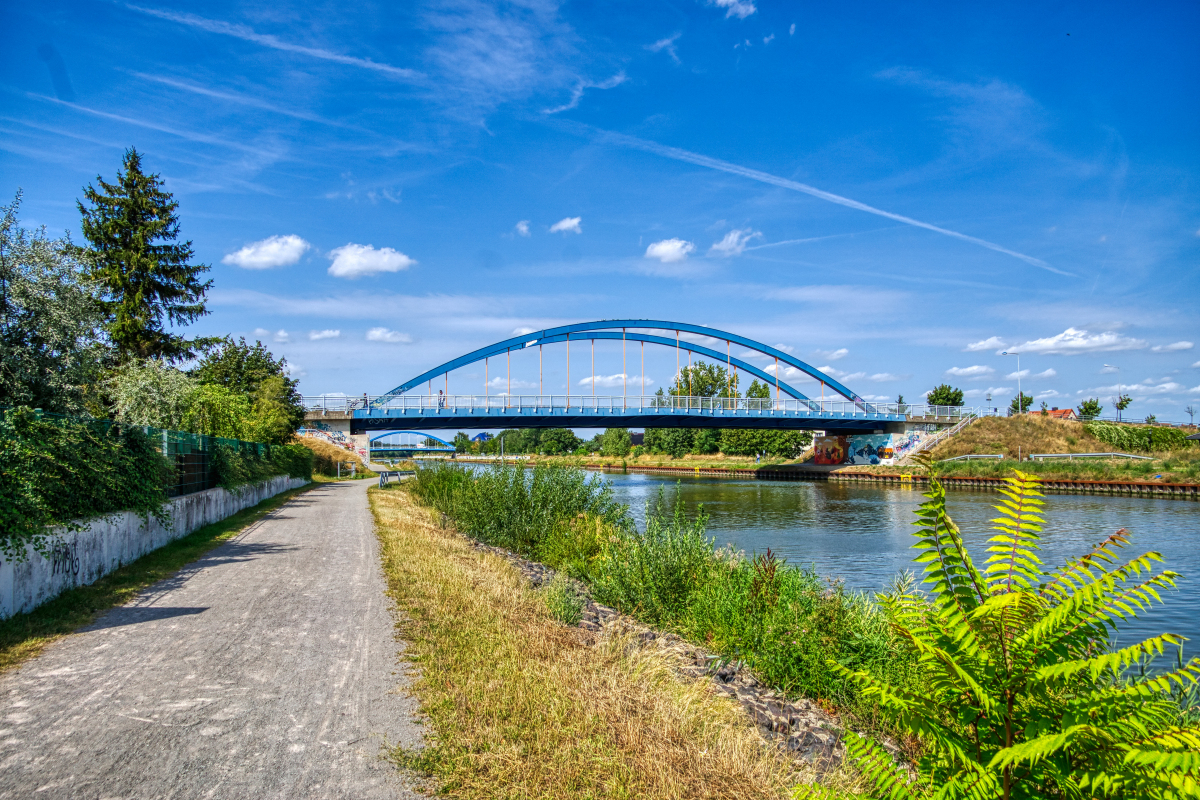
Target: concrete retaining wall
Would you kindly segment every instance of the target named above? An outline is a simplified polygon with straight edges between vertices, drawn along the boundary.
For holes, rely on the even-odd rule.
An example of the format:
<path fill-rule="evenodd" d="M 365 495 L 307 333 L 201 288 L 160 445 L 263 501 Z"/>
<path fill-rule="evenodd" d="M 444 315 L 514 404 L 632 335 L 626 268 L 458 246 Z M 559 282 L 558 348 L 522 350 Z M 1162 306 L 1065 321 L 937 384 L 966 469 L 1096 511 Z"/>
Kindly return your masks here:
<path fill-rule="evenodd" d="M 145 519 L 133 512 L 122 512 L 92 521 L 84 530 L 76 532 L 59 530 L 48 558 L 27 547 L 27 559 L 21 562 L 4 561 L 0 566 L 0 619 L 31 610 L 71 588 L 92 583 L 101 577 L 172 541 L 284 491 L 305 485 L 308 481 L 281 476 L 242 487 L 236 492 L 216 488 L 172 499 L 166 504 L 170 525 L 165 527 L 152 516 Z"/>

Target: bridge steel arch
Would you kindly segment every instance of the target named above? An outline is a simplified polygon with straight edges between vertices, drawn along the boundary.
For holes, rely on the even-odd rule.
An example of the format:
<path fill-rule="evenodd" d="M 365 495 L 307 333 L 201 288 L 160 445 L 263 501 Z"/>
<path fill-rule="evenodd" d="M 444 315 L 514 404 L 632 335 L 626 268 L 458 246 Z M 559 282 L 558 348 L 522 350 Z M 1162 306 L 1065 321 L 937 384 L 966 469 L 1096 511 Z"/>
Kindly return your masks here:
<path fill-rule="evenodd" d="M 780 391 L 795 399 L 808 402 L 815 409 L 817 404 L 786 382 L 745 361 L 693 342 L 640 333 L 629 333 L 627 329 L 667 330 L 699 335 L 734 343 L 776 359 L 783 365 L 792 367 L 821 382 L 865 411 L 874 411 L 860 396 L 830 376 L 781 350 L 745 337 L 710 327 L 660 320 L 636 319 L 618 319 L 579 323 L 541 330 L 504 340 L 469 353 L 435 367 L 409 380 L 377 399 L 376 403 L 386 402 L 387 397 L 396 396 L 453 370 L 496 356 L 536 346 L 570 341 L 609 340 L 642 341 L 682 349 L 712 358 L 718 363 L 727 363 L 779 387 Z"/>
<path fill-rule="evenodd" d="M 393 435 L 402 434 L 410 434 L 422 436 L 426 438 L 434 440 L 447 447 L 454 448 L 453 444 L 423 431 L 405 430 L 389 430 L 378 434 L 369 438 L 369 442 L 373 442 Z"/>

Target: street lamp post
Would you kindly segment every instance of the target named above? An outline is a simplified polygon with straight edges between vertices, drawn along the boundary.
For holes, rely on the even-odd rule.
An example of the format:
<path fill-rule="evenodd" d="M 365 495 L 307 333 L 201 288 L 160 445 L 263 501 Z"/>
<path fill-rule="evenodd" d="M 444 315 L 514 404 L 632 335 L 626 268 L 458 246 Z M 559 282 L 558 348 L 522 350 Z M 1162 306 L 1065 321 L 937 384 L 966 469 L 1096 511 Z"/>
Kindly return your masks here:
<path fill-rule="evenodd" d="M 1103 366 L 1107 369 L 1111 369 L 1116 370 L 1118 377 L 1118 394 L 1114 401 L 1114 407 L 1116 411 L 1117 422 L 1121 421 L 1121 412 L 1120 403 L 1122 396 L 1122 387 L 1119 375 L 1119 367 L 1113 365 L 1105 364 Z"/>
<path fill-rule="evenodd" d="M 1017 369 L 1016 373 L 1018 382 L 1017 415 L 1023 414 L 1023 395 L 1021 387 L 1021 375 L 1019 358 L 1020 354 L 1019 352 L 1008 352 L 1006 351 L 1001 353 L 1002 356 L 1007 356 L 1014 355 L 1017 359 Z"/>

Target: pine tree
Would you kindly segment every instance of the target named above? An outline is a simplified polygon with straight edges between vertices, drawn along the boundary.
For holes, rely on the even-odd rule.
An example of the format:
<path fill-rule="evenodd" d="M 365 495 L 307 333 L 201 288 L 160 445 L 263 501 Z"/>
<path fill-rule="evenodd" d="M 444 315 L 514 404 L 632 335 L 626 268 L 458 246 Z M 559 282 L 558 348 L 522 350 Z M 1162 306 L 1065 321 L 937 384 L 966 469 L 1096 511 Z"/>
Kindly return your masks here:
<path fill-rule="evenodd" d="M 108 183 L 98 176 L 99 191 L 90 185 L 83 190 L 89 207 L 79 202 L 83 234 L 95 252 L 95 267 L 91 276 L 103 290 L 109 336 L 123 356 L 175 360 L 193 357 L 197 348 L 208 346 L 210 339 L 187 339 L 168 330 L 167 326 L 187 325 L 207 313 L 203 298 L 212 281 L 200 281 L 200 276 L 209 269 L 208 265 L 189 263 L 193 255 L 192 241 L 179 242 L 178 205 L 157 174 L 144 174 L 140 154 L 132 147 L 126 153 L 115 183 Z"/>

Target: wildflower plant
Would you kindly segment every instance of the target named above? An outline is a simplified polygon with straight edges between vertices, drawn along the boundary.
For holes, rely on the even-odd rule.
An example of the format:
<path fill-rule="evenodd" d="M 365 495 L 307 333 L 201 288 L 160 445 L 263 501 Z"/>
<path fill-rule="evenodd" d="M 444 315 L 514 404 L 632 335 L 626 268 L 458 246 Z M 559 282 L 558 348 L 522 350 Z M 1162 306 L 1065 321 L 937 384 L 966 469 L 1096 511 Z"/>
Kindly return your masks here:
<path fill-rule="evenodd" d="M 895 800 L 924 798 L 1179 798 L 1200 796 L 1200 725 L 1181 712 L 1178 697 L 1194 689 L 1200 676 L 1200 658 L 1157 673 L 1144 669 L 1149 662 L 1185 640 L 1169 632 L 1114 651 L 1108 639 L 1119 623 L 1136 617 L 1181 577 L 1172 571 L 1153 571 L 1162 556 L 1153 551 L 1121 563 L 1117 552 L 1131 541 L 1129 531 L 1120 529 L 1083 555 L 1050 572 L 1044 569 L 1038 554 L 1043 521 L 1043 499 L 1034 476 L 1017 471 L 1007 482 L 982 570 L 972 561 L 959 530 L 947 512 L 944 487 L 934 477 L 918 512 L 918 563 L 923 564 L 928 597 L 909 590 L 881 597 L 898 633 L 912 644 L 927 682 L 923 691 L 898 687 L 862 671 L 852 671 L 831 660 L 827 666 L 858 686 L 897 730 L 919 738 L 923 752 L 913 771 L 900 765 L 873 739 L 849 732 L 846 750 L 881 796 Z M 822 789 L 802 787 L 796 796 L 821 796 Z"/>

